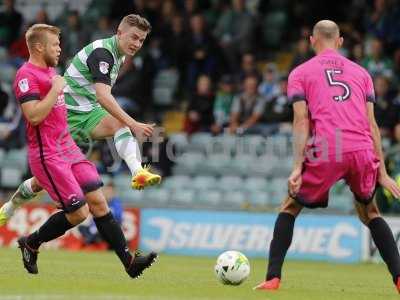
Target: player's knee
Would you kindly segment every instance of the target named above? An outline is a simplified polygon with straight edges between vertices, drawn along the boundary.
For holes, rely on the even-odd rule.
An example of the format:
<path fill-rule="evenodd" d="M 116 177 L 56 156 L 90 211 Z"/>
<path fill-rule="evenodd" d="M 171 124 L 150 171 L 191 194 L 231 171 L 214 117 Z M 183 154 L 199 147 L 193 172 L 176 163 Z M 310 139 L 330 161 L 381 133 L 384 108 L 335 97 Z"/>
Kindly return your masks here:
<path fill-rule="evenodd" d="M 35 177 L 33 177 L 30 182 L 31 184 L 31 188 L 34 193 L 37 193 L 43 190 L 42 185 L 41 187 L 38 181 Z"/>
<path fill-rule="evenodd" d="M 369 221 L 368 222 L 368 217 L 365 215 L 359 213 L 358 215 L 359 219 L 363 224 L 367 226 Z"/>
<path fill-rule="evenodd" d="M 300 212 L 302 208 L 302 206 L 301 206 L 297 203 L 291 198 L 289 197 L 285 199 L 281 206 L 280 211 L 281 212 L 289 213 L 290 214 L 296 217 Z"/>
<path fill-rule="evenodd" d="M 89 208 L 87 204 L 84 205 L 75 211 L 67 214 L 68 215 L 66 215 L 69 222 L 73 225 L 77 225 L 81 223 L 88 217 L 89 213 Z"/>
<path fill-rule="evenodd" d="M 106 200 L 104 196 L 101 192 L 95 191 L 90 193 L 86 194 L 86 197 L 89 205 L 90 213 L 95 217 L 103 216 L 109 212 L 109 208 Z"/>
<path fill-rule="evenodd" d="M 126 125 L 125 125 L 118 120 L 114 119 L 110 122 L 107 123 L 108 127 L 109 131 L 110 131 L 114 134 L 119 130 L 126 127 Z"/>
<path fill-rule="evenodd" d="M 367 205 L 362 204 L 358 205 L 357 212 L 358 212 L 358 216 L 360 220 L 363 224 L 367 226 L 371 220 L 376 219 L 374 218 L 380 217 L 380 214 L 378 209 L 375 203 L 371 203 Z"/>

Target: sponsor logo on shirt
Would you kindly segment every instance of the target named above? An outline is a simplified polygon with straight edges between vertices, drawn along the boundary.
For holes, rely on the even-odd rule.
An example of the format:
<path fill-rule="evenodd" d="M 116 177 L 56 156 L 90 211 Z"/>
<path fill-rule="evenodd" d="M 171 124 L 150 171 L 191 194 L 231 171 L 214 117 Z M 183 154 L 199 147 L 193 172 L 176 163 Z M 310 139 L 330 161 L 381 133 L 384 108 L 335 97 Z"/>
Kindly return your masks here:
<path fill-rule="evenodd" d="M 26 78 L 23 79 L 18 82 L 18 86 L 20 90 L 22 93 L 26 93 L 29 89 L 28 79 Z"/>
<path fill-rule="evenodd" d="M 99 69 L 102 74 L 107 74 L 109 71 L 109 64 L 107 62 L 101 61 L 99 63 Z"/>
<path fill-rule="evenodd" d="M 58 96 L 57 100 L 54 107 L 56 107 L 63 106 L 65 102 L 64 99 L 64 94 L 62 93 L 61 92 Z"/>

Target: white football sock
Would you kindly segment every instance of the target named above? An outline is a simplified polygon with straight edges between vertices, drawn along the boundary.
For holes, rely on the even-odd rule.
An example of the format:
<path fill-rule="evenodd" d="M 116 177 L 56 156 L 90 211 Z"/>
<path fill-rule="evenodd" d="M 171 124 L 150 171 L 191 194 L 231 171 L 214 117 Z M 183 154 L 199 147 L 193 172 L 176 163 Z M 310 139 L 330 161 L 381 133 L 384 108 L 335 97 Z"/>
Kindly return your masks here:
<path fill-rule="evenodd" d="M 34 198 L 37 194 L 33 192 L 31 184 L 32 184 L 33 177 L 21 183 L 17 190 L 5 204 L 1 208 L 4 213 L 9 217 L 11 217 L 20 206 L 27 202 L 28 202 Z"/>
<path fill-rule="evenodd" d="M 115 133 L 114 138 L 114 143 L 118 154 L 126 163 L 133 176 L 138 170 L 142 169 L 141 160 L 141 156 L 139 146 L 136 139 L 133 136 L 129 128 L 125 127 L 120 129 Z"/>

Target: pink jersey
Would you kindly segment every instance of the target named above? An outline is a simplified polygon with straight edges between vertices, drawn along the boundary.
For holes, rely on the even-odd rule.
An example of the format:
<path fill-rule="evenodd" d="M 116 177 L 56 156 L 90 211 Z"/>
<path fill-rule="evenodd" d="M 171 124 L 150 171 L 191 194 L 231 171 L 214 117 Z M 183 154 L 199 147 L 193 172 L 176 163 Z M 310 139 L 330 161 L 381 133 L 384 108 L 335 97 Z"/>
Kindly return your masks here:
<path fill-rule="evenodd" d="M 288 81 L 288 96 L 291 101 L 306 100 L 310 116 L 312 143 L 311 147 L 328 150 L 329 155 L 367 149 L 373 149 L 373 143 L 367 113 L 367 101 L 375 102 L 372 79 L 365 69 L 344 57 L 336 51 L 328 49 L 324 51 L 296 68 L 290 73 Z"/>
<path fill-rule="evenodd" d="M 26 120 L 26 131 L 28 147 L 28 156 L 30 161 L 44 160 L 44 158 L 48 158 L 57 155 L 62 156 L 67 159 L 80 156 L 80 151 L 71 137 L 68 130 L 67 119 L 67 113 L 63 93 L 61 93 L 51 111 L 45 119 L 38 126 L 33 126 L 30 122 Z M 13 87 L 17 100 L 21 103 L 33 100 L 43 100 L 51 88 L 52 84 L 51 79 L 56 73 L 54 68 L 43 68 L 32 64 L 28 62 L 23 65 L 18 71 L 16 75 Z"/>

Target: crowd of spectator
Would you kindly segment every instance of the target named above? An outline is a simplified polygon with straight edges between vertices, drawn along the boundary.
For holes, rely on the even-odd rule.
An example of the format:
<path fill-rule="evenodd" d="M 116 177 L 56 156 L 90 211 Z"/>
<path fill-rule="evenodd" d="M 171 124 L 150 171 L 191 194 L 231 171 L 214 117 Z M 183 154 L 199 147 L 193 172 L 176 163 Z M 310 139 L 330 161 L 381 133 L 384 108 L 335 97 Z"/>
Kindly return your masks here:
<path fill-rule="evenodd" d="M 28 54 L 24 40 L 24 32 L 29 25 L 39 22 L 58 25 L 62 30 L 62 56 L 60 72 L 65 68 L 73 55 L 90 41 L 107 37 L 115 33 L 116 26 L 123 15 L 136 12 L 149 20 L 153 28 L 140 53 L 132 59 L 128 59 L 113 92 L 127 111 L 141 119 L 161 120 L 164 112 L 169 109 L 180 110 L 186 114 L 181 129 L 189 135 L 198 132 L 209 132 L 216 135 L 224 133 L 237 134 L 261 134 L 265 136 L 290 129 L 292 114 L 286 93 L 288 73 L 295 67 L 313 56 L 308 41 L 313 23 L 322 18 L 329 18 L 339 22 L 345 42 L 342 53 L 367 69 L 373 77 L 377 101 L 375 109 L 377 121 L 384 138 L 392 144 L 400 143 L 400 0 L 339 0 L 335 1 L 245 0 L 112 0 L 92 1 L 86 13 L 69 10 L 67 0 L 64 13 L 55 19 L 49 19 L 45 6 L 37 12 L 35 19 L 26 19 L 17 9 L 18 0 L 4 0 L 0 16 L 0 50 L 1 70 L 4 63 L 17 69 L 26 59 Z M 0 147 L 12 145 L 6 141 L 22 140 L 21 126 L 16 125 L 15 114 L 5 113 L 14 107 L 13 96 L 0 76 Z M 176 83 L 173 87 L 173 100 L 169 103 L 156 102 L 154 91 L 161 73 L 172 70 L 178 74 Z M 14 146 L 21 146 L 24 142 L 16 142 Z"/>

